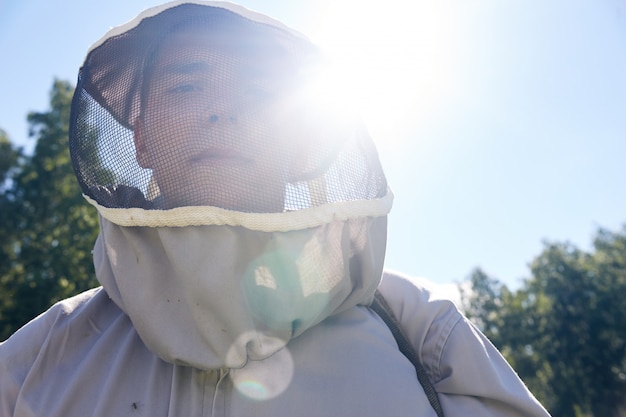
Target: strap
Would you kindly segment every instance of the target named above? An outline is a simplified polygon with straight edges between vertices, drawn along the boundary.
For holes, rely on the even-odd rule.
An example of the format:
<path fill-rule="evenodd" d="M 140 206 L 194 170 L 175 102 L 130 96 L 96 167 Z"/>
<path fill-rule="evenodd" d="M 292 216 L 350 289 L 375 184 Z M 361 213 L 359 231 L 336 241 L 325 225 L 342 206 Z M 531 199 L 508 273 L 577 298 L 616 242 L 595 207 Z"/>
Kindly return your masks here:
<path fill-rule="evenodd" d="M 381 293 L 377 290 L 375 293 L 375 298 L 370 308 L 380 316 L 390 329 L 398 345 L 399 349 L 411 362 L 415 368 L 418 380 L 422 386 L 427 397 L 432 407 L 435 411 L 438 417 L 443 417 L 443 412 L 437 394 L 420 361 L 416 351 L 408 340 L 401 328 L 389 305 Z"/>

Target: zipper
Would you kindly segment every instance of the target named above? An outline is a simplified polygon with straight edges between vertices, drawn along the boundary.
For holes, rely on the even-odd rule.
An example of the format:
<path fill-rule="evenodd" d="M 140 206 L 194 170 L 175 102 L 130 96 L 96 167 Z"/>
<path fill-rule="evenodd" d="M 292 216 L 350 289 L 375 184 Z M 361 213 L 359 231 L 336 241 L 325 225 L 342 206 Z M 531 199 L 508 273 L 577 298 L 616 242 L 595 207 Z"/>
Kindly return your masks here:
<path fill-rule="evenodd" d="M 228 375 L 229 375 L 230 369 L 226 368 L 219 368 L 219 374 L 214 393 L 211 412 L 211 417 L 224 416 L 226 415 L 226 399 L 227 381 L 225 381 Z"/>

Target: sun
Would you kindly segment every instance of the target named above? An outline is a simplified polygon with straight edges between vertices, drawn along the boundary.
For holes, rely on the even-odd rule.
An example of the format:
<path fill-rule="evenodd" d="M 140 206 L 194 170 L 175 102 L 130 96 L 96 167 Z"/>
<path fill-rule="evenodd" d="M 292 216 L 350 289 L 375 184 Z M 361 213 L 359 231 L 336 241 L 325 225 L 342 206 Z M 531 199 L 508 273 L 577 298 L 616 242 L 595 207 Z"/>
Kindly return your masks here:
<path fill-rule="evenodd" d="M 396 146 L 394 139 L 403 136 L 397 131 L 422 110 L 449 96 L 455 90 L 450 81 L 453 68 L 450 51 L 451 27 L 446 11 L 436 2 L 416 2 L 404 0 L 393 0 L 384 4 L 372 1 L 341 0 L 328 2 L 322 19 L 311 38 L 330 55 L 332 63 L 326 75 L 326 84 L 331 94 L 342 94 L 342 99 L 337 101 L 354 103 L 380 147 Z"/>

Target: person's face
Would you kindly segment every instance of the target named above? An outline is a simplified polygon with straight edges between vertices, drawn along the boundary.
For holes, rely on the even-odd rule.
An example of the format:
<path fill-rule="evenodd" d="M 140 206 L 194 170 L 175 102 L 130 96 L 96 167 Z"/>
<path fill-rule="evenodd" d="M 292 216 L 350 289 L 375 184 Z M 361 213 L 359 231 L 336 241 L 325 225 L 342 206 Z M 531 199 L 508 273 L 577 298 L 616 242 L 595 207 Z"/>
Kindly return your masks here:
<path fill-rule="evenodd" d="M 285 71 L 284 59 L 278 51 L 268 46 L 265 51 L 254 37 L 229 33 L 222 30 L 194 29 L 184 30 L 167 39 L 158 50 L 145 87 L 141 114 L 134 127 L 137 160 L 142 167 L 152 169 L 163 199 L 163 208 L 206 205 L 241 211 L 278 212 L 283 210 L 285 189 L 289 167 L 289 138 L 280 135 L 278 106 L 286 82 L 280 71 Z"/>

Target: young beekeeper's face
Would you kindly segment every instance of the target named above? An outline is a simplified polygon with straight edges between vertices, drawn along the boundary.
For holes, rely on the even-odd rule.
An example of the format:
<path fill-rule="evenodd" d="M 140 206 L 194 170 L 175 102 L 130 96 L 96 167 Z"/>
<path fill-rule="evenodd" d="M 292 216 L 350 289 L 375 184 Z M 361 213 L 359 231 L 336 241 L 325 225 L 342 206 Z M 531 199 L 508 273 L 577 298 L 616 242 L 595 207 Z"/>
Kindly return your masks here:
<path fill-rule="evenodd" d="M 134 126 L 137 159 L 141 167 L 152 169 L 154 179 L 160 190 L 163 208 L 206 205 L 240 211 L 257 212 L 283 212 L 289 160 L 289 137 L 281 136 L 280 115 L 281 99 L 285 94 L 285 73 L 288 69 L 284 53 L 275 45 L 262 43 L 257 36 L 230 30 L 194 26 L 177 32 L 164 41 L 155 53 L 144 87 L 141 114 Z"/>

